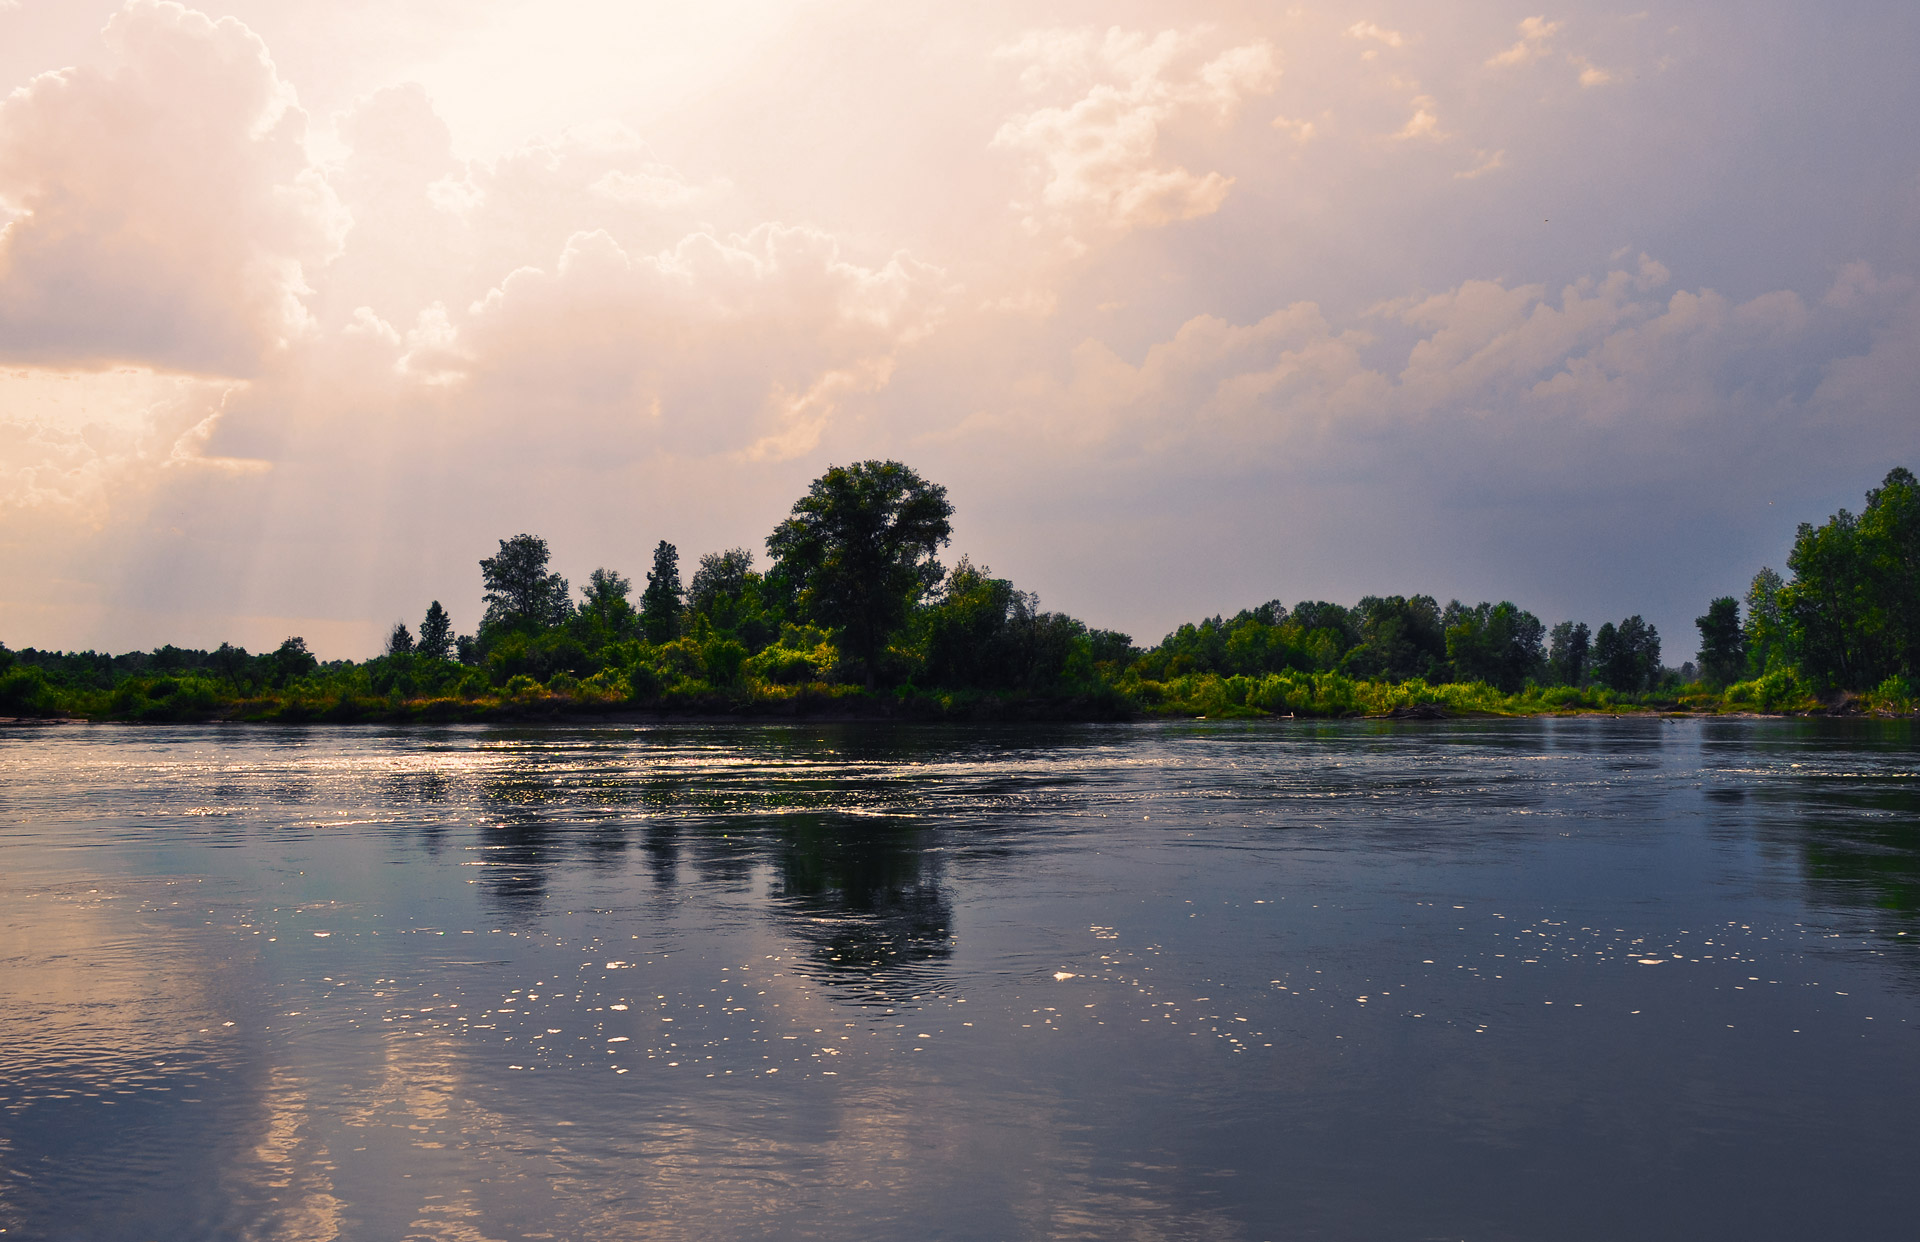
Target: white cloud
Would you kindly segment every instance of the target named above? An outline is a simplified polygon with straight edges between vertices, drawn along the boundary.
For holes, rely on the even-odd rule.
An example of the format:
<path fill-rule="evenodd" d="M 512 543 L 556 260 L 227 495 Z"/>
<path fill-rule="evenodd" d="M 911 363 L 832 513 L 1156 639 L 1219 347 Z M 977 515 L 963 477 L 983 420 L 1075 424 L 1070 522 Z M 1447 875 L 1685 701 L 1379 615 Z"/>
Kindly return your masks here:
<path fill-rule="evenodd" d="M 1564 25 L 1560 22 L 1548 20 L 1540 15 L 1523 19 L 1518 25 L 1519 39 L 1512 46 L 1488 59 L 1486 63 L 1489 67 L 1504 67 L 1524 64 L 1547 54 L 1551 49 L 1551 41 Z"/>
<path fill-rule="evenodd" d="M 1053 221 L 1066 227 L 1124 232 L 1208 215 L 1220 209 L 1233 179 L 1214 170 L 1200 174 L 1160 163 L 1159 143 L 1167 126 L 1190 114 L 1224 124 L 1242 98 L 1271 91 L 1280 74 L 1270 45 L 1257 43 L 1231 48 L 1187 69 L 1202 53 L 1202 35 L 1167 30 L 1154 37 L 1113 29 L 1097 42 L 1087 31 L 1032 34 L 1000 51 L 1002 58 L 1023 62 L 1022 83 L 1037 91 L 1065 81 L 1084 90 L 1073 102 L 1024 112 L 1005 121 L 992 142 L 997 147 L 1026 152 L 1035 159 L 1042 182 L 1038 202 L 1022 207 L 1031 228 Z"/>
<path fill-rule="evenodd" d="M 69 363 L 129 361 L 217 374 L 246 375 L 313 326 L 304 299 L 309 271 L 336 253 L 348 219 L 304 148 L 305 119 L 257 36 L 232 18 L 216 22 L 174 4 L 135 0 L 109 22 L 105 37 L 117 63 L 111 71 L 82 67 L 41 75 L 0 103 L 0 198 L 16 213 L 0 235 L 0 355 L 23 361 Z"/>
<path fill-rule="evenodd" d="M 1382 27 L 1373 22 L 1364 20 L 1353 24 L 1346 33 L 1353 38 L 1377 41 L 1389 47 L 1398 48 L 1404 45 L 1406 40 L 1400 32 Z"/>

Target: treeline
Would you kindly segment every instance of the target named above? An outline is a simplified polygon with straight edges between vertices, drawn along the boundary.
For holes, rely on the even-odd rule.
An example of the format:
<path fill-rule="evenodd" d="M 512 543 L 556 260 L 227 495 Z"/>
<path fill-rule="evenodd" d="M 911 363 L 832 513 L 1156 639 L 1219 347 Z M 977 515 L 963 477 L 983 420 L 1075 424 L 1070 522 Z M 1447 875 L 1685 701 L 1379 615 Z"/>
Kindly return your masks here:
<path fill-rule="evenodd" d="M 1151 649 L 1040 606 L 1037 598 L 963 557 L 949 570 L 935 558 L 951 537 L 946 492 L 897 462 L 868 461 L 827 471 L 765 540 L 765 568 L 746 547 L 702 554 L 685 576 L 677 547 L 660 541 L 641 583 L 609 568 L 595 569 L 577 591 L 552 568 L 547 542 L 524 533 L 479 562 L 486 610 L 468 634 L 435 600 L 415 625 L 397 622 L 376 658 L 320 664 L 297 637 L 261 655 L 228 644 L 209 652 L 173 648 L 116 656 L 0 649 L 0 713 L 130 719 L 450 719 L 627 709 L 713 713 L 874 712 L 951 716 L 1306 715 L 1652 709 L 1801 711 L 1852 705 L 1911 712 L 1920 627 L 1920 495 L 1909 472 L 1895 469 L 1858 518 L 1843 512 L 1819 528 L 1803 524 L 1788 562 L 1792 580 L 1762 569 L 1746 601 L 1715 599 L 1701 618 L 1698 663 L 1664 666 L 1659 632 L 1637 614 L 1598 626 L 1567 620 L 1551 626 L 1510 602 L 1441 605 L 1433 596 L 1369 596 L 1350 607 L 1323 601 L 1264 605 L 1182 626 Z"/>

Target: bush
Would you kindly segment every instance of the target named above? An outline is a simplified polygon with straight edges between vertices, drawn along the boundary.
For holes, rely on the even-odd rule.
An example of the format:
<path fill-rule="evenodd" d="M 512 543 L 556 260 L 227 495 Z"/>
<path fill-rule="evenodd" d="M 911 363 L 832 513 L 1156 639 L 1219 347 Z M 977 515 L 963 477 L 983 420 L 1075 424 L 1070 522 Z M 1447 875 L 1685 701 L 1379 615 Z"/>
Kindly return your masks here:
<path fill-rule="evenodd" d="M 19 714 L 44 715 L 58 711 L 59 697 L 40 668 L 31 666 L 11 668 L 0 676 L 0 711 Z"/>

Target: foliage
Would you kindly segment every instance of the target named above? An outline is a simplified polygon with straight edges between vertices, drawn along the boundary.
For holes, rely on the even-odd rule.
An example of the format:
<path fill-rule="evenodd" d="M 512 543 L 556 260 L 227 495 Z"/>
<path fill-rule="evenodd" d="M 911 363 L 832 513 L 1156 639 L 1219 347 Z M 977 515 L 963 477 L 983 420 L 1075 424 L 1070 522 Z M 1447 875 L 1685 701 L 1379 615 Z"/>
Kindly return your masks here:
<path fill-rule="evenodd" d="M 480 560 L 487 608 L 481 626 L 483 638 L 502 632 L 529 633 L 563 622 L 571 612 L 567 579 L 548 571 L 549 551 L 546 541 L 526 533 L 501 541 L 498 555 Z"/>
<path fill-rule="evenodd" d="M 1656 628 L 1635 614 L 1616 626 L 1610 622 L 1603 624 L 1595 637 L 1593 648 L 1594 677 L 1616 693 L 1635 694 L 1652 689 L 1660 675 L 1660 640 Z"/>
<path fill-rule="evenodd" d="M 861 661 L 869 689 L 874 684 L 880 654 L 892 632 L 905 622 L 915 604 L 941 581 L 942 571 L 933 557 L 949 541 L 951 508 L 944 487 L 929 483 L 900 462 L 876 460 L 829 468 L 794 505 L 790 516 L 766 539 L 775 577 L 789 586 L 800 618 L 841 632 L 842 640 Z"/>
<path fill-rule="evenodd" d="M 1457 682 L 1488 682 L 1508 694 L 1517 692 L 1527 680 L 1542 672 L 1546 659 L 1542 644 L 1545 628 L 1535 616 L 1506 601 L 1495 605 L 1485 602 L 1469 607 L 1453 600 L 1442 616 L 1448 661 Z"/>
<path fill-rule="evenodd" d="M 476 635 L 456 636 L 440 602 L 429 604 L 416 636 L 397 623 L 374 659 L 320 663 L 297 636 L 258 656 L 227 642 L 210 651 L 167 646 L 122 654 L 0 649 L 0 716 L 166 721 L 218 718 L 297 721 L 488 719 L 631 710 L 714 713 L 867 712 L 914 716 L 1290 716 L 1521 714 L 1585 711 L 1911 712 L 1920 709 L 1920 487 L 1906 470 L 1891 471 L 1861 513 L 1801 527 L 1789 558 L 1790 580 L 1763 568 L 1742 600 L 1719 596 L 1700 618 L 1700 682 L 1661 667 L 1659 633 L 1637 614 L 1597 630 L 1570 619 L 1548 628 L 1513 602 L 1439 605 L 1431 595 L 1368 595 L 1352 607 L 1308 599 L 1289 609 L 1277 600 L 1182 625 L 1144 652 L 1125 634 L 1090 628 L 965 557 L 947 574 L 933 558 L 949 537 L 946 493 L 896 462 L 863 462 L 823 474 L 767 541 L 775 563 L 763 576 L 744 547 L 706 554 L 683 591 L 675 545 L 660 540 L 637 609 L 630 579 L 607 567 L 593 570 L 575 607 L 542 539 L 520 534 L 480 563 L 488 611 Z"/>
<path fill-rule="evenodd" d="M 640 608 L 640 625 L 647 642 L 656 644 L 669 642 L 678 636 L 683 592 L 678 566 L 678 550 L 673 544 L 662 539 L 655 550 Z"/>
<path fill-rule="evenodd" d="M 1562 621 L 1551 629 L 1547 659 L 1548 675 L 1558 686 L 1578 688 L 1585 685 L 1589 674 L 1590 632 L 1585 622 Z"/>
<path fill-rule="evenodd" d="M 1701 639 L 1698 655 L 1701 679 L 1714 688 L 1723 687 L 1739 679 L 1747 664 L 1746 641 L 1739 615 L 1739 602 L 1730 595 L 1711 600 L 1707 612 L 1695 620 Z"/>
<path fill-rule="evenodd" d="M 450 618 L 438 600 L 433 600 L 429 606 L 422 620 L 414 648 L 420 654 L 443 660 L 450 658 L 454 648 L 454 638 Z"/>

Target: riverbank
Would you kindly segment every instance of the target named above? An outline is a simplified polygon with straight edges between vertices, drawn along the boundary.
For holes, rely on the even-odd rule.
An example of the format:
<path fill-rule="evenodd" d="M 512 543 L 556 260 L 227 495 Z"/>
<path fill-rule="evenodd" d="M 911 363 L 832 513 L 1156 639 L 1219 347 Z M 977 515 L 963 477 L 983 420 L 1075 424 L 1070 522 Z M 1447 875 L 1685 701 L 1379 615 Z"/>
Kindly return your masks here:
<path fill-rule="evenodd" d="M 1756 694 L 1752 683 L 1715 692 L 1694 684 L 1671 694 L 1622 695 L 1597 687 L 1535 687 L 1510 695 L 1484 683 L 1378 682 L 1324 673 L 1224 678 L 1205 673 L 1161 682 L 1131 678 L 1071 697 L 900 687 L 870 691 L 861 686 L 820 682 L 791 686 L 746 681 L 726 688 L 686 682 L 670 691 L 640 697 L 624 687 L 556 678 L 557 685 L 522 682 L 510 691 L 439 695 L 371 694 L 340 686 L 293 686 L 282 692 L 245 695 L 204 677 L 131 680 L 109 692 L 45 692 L 35 703 L 0 717 L 0 725 L 60 722 L 204 723 L 473 723 L 577 720 L 634 723 L 752 720 L 871 721 L 1111 721 L 1168 719 L 1349 719 L 1428 720 L 1584 715 L 1754 718 L 1914 716 L 1914 703 L 1871 694 Z"/>

